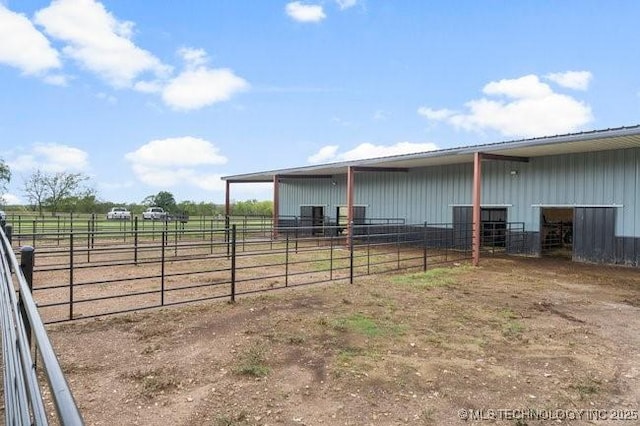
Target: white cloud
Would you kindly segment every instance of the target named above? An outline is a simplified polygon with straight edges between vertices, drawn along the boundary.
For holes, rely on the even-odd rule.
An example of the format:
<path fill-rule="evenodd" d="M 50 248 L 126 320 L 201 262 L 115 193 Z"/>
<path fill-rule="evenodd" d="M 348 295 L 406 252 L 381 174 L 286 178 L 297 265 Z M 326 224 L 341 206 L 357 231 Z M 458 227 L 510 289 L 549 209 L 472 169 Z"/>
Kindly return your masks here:
<path fill-rule="evenodd" d="M 215 103 L 229 100 L 234 94 L 248 89 L 249 85 L 245 80 L 237 76 L 230 69 L 210 69 L 205 67 L 201 67 L 193 70 L 189 69 L 183 72 L 173 79 L 169 83 L 163 90 L 162 95 L 163 101 L 174 109 L 185 110 L 197 109 L 211 105 Z"/>
<path fill-rule="evenodd" d="M 12 171 L 31 171 L 38 169 L 47 172 L 84 172 L 89 168 L 88 157 L 88 153 L 80 149 L 66 145 L 53 143 L 41 144 L 43 143 L 33 144 L 28 154 L 23 154 L 7 161 Z"/>
<path fill-rule="evenodd" d="M 171 138 L 151 141 L 136 150 L 125 155 L 125 157 L 131 164 L 136 177 L 142 182 L 155 187 L 172 187 L 182 184 L 186 184 L 207 190 L 218 190 L 224 188 L 224 183 L 220 181 L 221 175 L 208 172 L 209 167 L 201 167 L 206 166 L 226 164 L 227 160 L 211 142 L 202 139 L 186 136 L 188 137 Z"/>
<path fill-rule="evenodd" d="M 199 49 L 187 47 L 179 49 L 178 54 L 180 55 L 190 69 L 191 68 L 198 67 L 204 65 L 208 62 L 206 51 L 203 49 Z"/>
<path fill-rule="evenodd" d="M 293 19 L 299 22 L 319 22 L 326 18 L 322 5 L 317 5 L 305 4 L 299 1 L 295 1 L 287 4 L 285 7 L 286 14 Z"/>
<path fill-rule="evenodd" d="M 35 75 L 43 74 L 50 70 L 60 68 L 61 64 L 58 53 L 50 44 L 46 37 L 36 29 L 26 16 L 9 10 L 0 3 L 0 62 L 16 67 L 26 74 Z"/>
<path fill-rule="evenodd" d="M 336 0 L 336 2 L 342 11 L 343 10 L 350 8 L 354 6 L 358 3 L 358 0 Z"/>
<path fill-rule="evenodd" d="M 183 48 L 178 52 L 185 62 L 185 70 L 170 81 L 162 90 L 163 101 L 172 108 L 180 110 L 192 110 L 208 106 L 215 103 L 229 100 L 232 96 L 249 88 L 249 83 L 240 77 L 236 76 L 232 70 L 210 68 L 206 66 L 208 59 L 205 51 L 201 49 Z M 138 87 L 138 90 L 144 90 L 146 87 Z M 153 85 L 149 85 L 149 89 L 153 91 Z"/>
<path fill-rule="evenodd" d="M 323 147 L 316 153 L 307 158 L 308 162 L 314 164 L 327 162 L 335 160 L 339 146 L 337 145 L 329 145 Z"/>
<path fill-rule="evenodd" d="M 434 120 L 442 120 L 446 119 L 455 114 L 455 112 L 448 109 L 434 109 L 426 107 L 420 107 L 417 113 L 429 119 Z"/>
<path fill-rule="evenodd" d="M 181 73 L 175 75 L 172 67 L 164 64 L 150 52 L 139 47 L 133 42 L 134 22 L 119 20 L 97 0 L 53 0 L 49 6 L 35 13 L 34 22 L 41 26 L 49 36 L 63 43 L 63 58 L 71 58 L 81 66 L 117 88 L 130 88 L 142 93 L 160 94 L 165 104 L 177 110 L 193 110 L 228 100 L 237 93 L 247 89 L 250 84 L 227 68 L 214 68 L 206 66 L 208 60 L 206 50 L 188 47 L 180 48 L 178 53 L 185 65 Z M 68 84 L 68 77 L 60 73 L 45 75 L 46 71 L 61 67 L 61 62 L 57 51 L 51 47 L 46 37 L 37 30 L 29 19 L 24 16 L 10 11 L 0 4 L 0 61 L 19 68 L 28 74 L 43 74 L 43 80 L 49 84 L 63 86 Z M 114 98 L 105 93 L 105 99 L 112 102 Z"/>
<path fill-rule="evenodd" d="M 149 52 L 138 47 L 131 41 L 134 24 L 128 21 L 119 21 L 100 3 L 93 0 L 54 0 L 49 6 L 37 12 L 35 16 L 35 22 L 43 27 L 48 35 L 68 43 L 63 49 L 64 54 L 72 58 L 116 87 L 130 87 L 135 79 L 147 71 L 160 76 L 168 73 L 170 69 Z"/>
<path fill-rule="evenodd" d="M 142 164 L 151 166 L 172 167 L 206 165 L 218 165 L 227 163 L 227 158 L 221 155 L 218 148 L 211 143 L 203 139 L 188 136 L 182 137 L 153 140 L 142 146 L 133 152 L 126 154 L 126 159 L 135 164 Z"/>
<path fill-rule="evenodd" d="M 591 108 L 586 104 L 570 96 L 555 92 L 548 84 L 544 83 L 534 74 L 515 79 L 506 79 L 489 83 L 483 87 L 483 93 L 488 96 L 465 103 L 466 112 L 456 112 L 445 109 L 433 109 L 426 107 L 419 108 L 418 113 L 431 120 L 442 121 L 464 130 L 475 131 L 493 130 L 510 137 L 534 137 L 573 132 L 593 120 Z"/>
<path fill-rule="evenodd" d="M 561 86 L 577 90 L 587 90 L 591 80 L 593 76 L 591 72 L 587 71 L 566 71 L 568 72 L 556 73 L 551 73 L 546 75 L 545 77 Z"/>
<path fill-rule="evenodd" d="M 437 145 L 430 143 L 423 143 L 401 142 L 393 145 L 376 145 L 369 143 L 363 143 L 348 151 L 340 153 L 338 151 L 339 147 L 336 145 L 329 145 L 322 148 L 319 151 L 308 158 L 308 162 L 314 164 L 326 162 L 346 161 L 350 161 L 399 155 L 416 153 L 430 151 L 438 149 Z"/>
<path fill-rule="evenodd" d="M 163 82 L 156 80 L 151 81 L 139 81 L 134 84 L 133 89 L 140 92 L 153 94 L 154 93 L 161 93 L 163 89 Z"/>

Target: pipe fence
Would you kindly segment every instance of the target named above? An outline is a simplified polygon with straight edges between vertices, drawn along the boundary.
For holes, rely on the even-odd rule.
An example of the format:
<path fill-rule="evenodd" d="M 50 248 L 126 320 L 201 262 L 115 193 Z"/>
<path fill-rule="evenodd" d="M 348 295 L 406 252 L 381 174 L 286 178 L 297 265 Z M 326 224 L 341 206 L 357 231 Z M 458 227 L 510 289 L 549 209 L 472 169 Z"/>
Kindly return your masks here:
<path fill-rule="evenodd" d="M 11 226 L 0 228 L 0 319 L 2 331 L 2 341 L 5 425 L 45 425 L 49 423 L 43 395 L 45 389 L 49 393 L 56 410 L 55 423 L 66 425 L 80 425 L 84 423 L 49 339 L 31 293 L 34 252 L 33 248 L 28 246 L 21 249 L 21 262 L 18 261 L 11 247 Z M 36 362 L 39 354 L 41 362 L 39 367 Z M 43 375 L 47 382 L 41 379 Z"/>
<path fill-rule="evenodd" d="M 405 224 L 382 221 L 368 225 L 352 225 L 352 233 L 336 226 L 313 227 L 287 226 L 265 229 L 260 223 L 234 224 L 228 227 L 182 228 L 171 222 L 160 222 L 156 228 L 121 231 L 77 230 L 57 233 L 21 234 L 22 240 L 36 241 L 37 255 L 33 292 L 45 322 L 51 323 L 216 299 L 235 300 L 236 296 L 333 281 L 353 282 L 357 277 L 401 270 L 425 270 L 429 267 L 471 259 L 471 224 Z M 488 231 L 483 234 L 483 246 L 494 253 L 507 252 L 524 224 L 497 225 L 493 238 Z"/>

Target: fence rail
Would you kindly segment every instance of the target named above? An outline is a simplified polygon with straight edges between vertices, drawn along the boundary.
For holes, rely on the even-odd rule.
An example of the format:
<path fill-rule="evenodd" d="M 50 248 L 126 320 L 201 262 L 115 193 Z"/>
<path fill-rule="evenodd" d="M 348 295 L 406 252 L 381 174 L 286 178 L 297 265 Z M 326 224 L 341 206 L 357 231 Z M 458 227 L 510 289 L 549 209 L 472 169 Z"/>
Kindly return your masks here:
<path fill-rule="evenodd" d="M 35 242 L 37 251 L 33 293 L 45 322 L 51 323 L 215 299 L 233 300 L 240 295 L 333 281 L 350 281 L 361 276 L 400 270 L 424 270 L 432 266 L 471 259 L 471 224 L 420 224 L 410 225 L 388 220 L 372 222 L 368 225 L 354 225 L 350 234 L 337 226 L 323 226 L 323 232 L 319 234 L 314 226 L 266 228 L 259 223 L 233 224 L 229 227 L 182 228 L 171 222 L 159 222 L 153 229 L 101 230 L 84 229 L 71 232 L 27 233 L 16 235 L 16 240 Z M 502 224 L 493 234 L 485 229 L 482 243 L 493 252 L 505 251 L 516 244 L 524 224 Z"/>
<path fill-rule="evenodd" d="M 35 303 L 31 295 L 30 282 L 33 265 L 33 247 L 23 247 L 20 264 L 13 251 L 7 234 L 11 235 L 10 226 L 6 234 L 3 226 L 0 230 L 0 286 L 0 318 L 2 330 L 2 342 L 5 414 L 5 424 L 25 425 L 29 424 L 47 425 L 48 421 L 42 389 L 48 389 L 56 409 L 58 423 L 65 425 L 82 425 L 83 421 L 49 340 Z M 34 358 L 39 354 L 42 361 L 40 369 L 46 378 L 46 383 L 39 379 L 38 368 Z M 35 346 L 35 353 L 32 357 L 31 346 Z"/>

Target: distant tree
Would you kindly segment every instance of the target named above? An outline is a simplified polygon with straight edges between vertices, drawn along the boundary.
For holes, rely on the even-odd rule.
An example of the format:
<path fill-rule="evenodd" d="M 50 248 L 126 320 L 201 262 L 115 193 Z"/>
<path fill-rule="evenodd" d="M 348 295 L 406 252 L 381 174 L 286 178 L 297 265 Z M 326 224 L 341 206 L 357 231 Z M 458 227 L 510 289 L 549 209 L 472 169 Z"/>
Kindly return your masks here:
<path fill-rule="evenodd" d="M 231 213 L 234 215 L 263 216 L 271 216 L 273 209 L 273 205 L 272 201 L 259 201 L 255 200 L 239 201 L 234 203 L 231 208 Z"/>
<path fill-rule="evenodd" d="M 11 178 L 11 172 L 9 167 L 2 158 L 0 160 L 0 199 L 2 196 L 7 191 L 7 187 L 10 182 Z"/>
<path fill-rule="evenodd" d="M 223 208 L 209 202 L 198 202 L 188 201 L 182 201 L 177 204 L 177 211 L 185 213 L 192 216 L 215 216 L 220 213 L 223 212 Z"/>
<path fill-rule="evenodd" d="M 113 203 L 104 203 L 98 200 L 95 189 L 91 188 L 87 188 L 75 195 L 70 196 L 63 199 L 58 207 L 58 211 L 63 212 L 92 213 L 107 211 L 112 207 Z"/>
<path fill-rule="evenodd" d="M 149 195 L 143 199 L 142 204 L 148 206 L 153 206 L 162 207 L 166 211 L 172 212 L 176 210 L 176 202 L 174 197 L 172 193 L 165 191 L 160 191 L 157 195 Z"/>
<path fill-rule="evenodd" d="M 39 170 L 36 170 L 23 184 L 23 192 L 27 199 L 34 208 L 38 210 L 40 216 L 43 216 L 43 205 L 47 197 L 47 186 L 45 182 L 45 174 Z"/>
<path fill-rule="evenodd" d="M 47 188 L 47 203 L 52 213 L 55 214 L 58 210 L 65 198 L 78 195 L 78 191 L 82 190 L 80 186 L 82 182 L 88 180 L 88 177 L 80 173 L 58 172 L 54 174 L 45 175 L 45 184 Z"/>
<path fill-rule="evenodd" d="M 176 202 L 174 197 L 172 193 L 165 191 L 160 191 L 155 197 L 155 202 L 156 206 L 161 207 L 166 211 L 172 212 L 176 210 Z"/>
<path fill-rule="evenodd" d="M 89 178 L 83 174 L 79 173 L 60 172 L 51 174 L 45 173 L 40 170 L 36 170 L 24 183 L 23 191 L 27 198 L 38 210 L 40 215 L 42 215 L 44 205 L 48 206 L 53 214 L 59 211 L 65 201 L 71 197 L 79 197 L 82 190 L 81 183 Z"/>
<path fill-rule="evenodd" d="M 155 195 L 148 195 L 142 200 L 141 204 L 144 206 L 150 207 L 151 206 L 155 206 Z"/>

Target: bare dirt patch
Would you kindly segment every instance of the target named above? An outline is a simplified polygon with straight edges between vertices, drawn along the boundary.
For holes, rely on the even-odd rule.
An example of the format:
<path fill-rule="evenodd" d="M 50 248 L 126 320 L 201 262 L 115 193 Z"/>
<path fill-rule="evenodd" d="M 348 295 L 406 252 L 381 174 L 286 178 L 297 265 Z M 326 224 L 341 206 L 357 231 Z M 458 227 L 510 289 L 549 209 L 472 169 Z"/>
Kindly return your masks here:
<path fill-rule="evenodd" d="M 640 316 L 640 274 L 634 269 L 575 264 L 552 259 L 485 259 L 480 268 L 461 266 L 422 273 L 358 278 L 354 285 L 331 283 L 239 299 L 233 306 L 222 301 L 49 326 L 51 337 L 87 424 L 262 425 L 463 424 L 458 415 L 459 409 L 599 409 L 638 410 L 640 399 Z M 534 420 L 507 424 L 539 424 Z"/>

